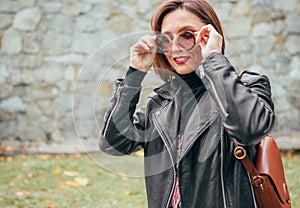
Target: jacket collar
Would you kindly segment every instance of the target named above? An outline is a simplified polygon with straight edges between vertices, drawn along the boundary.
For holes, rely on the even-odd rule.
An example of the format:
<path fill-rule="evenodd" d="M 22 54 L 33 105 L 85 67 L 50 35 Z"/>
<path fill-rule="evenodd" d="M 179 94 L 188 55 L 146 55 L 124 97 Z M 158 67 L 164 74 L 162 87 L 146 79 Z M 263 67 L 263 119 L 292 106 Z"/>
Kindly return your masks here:
<path fill-rule="evenodd" d="M 189 87 L 179 76 L 180 75 L 174 75 L 172 80 L 166 83 L 159 87 L 154 89 L 154 93 L 155 92 L 160 96 L 165 99 L 169 99 L 167 100 L 173 99 L 180 93 L 184 90 L 185 86 L 186 87 L 190 88 Z"/>
<path fill-rule="evenodd" d="M 174 99 L 175 96 L 180 92 L 182 87 L 181 86 L 176 83 L 178 82 L 170 81 L 172 82 L 168 82 L 163 85 L 159 87 L 154 89 L 154 93 L 155 92 L 160 96 L 165 99 L 169 100 Z"/>

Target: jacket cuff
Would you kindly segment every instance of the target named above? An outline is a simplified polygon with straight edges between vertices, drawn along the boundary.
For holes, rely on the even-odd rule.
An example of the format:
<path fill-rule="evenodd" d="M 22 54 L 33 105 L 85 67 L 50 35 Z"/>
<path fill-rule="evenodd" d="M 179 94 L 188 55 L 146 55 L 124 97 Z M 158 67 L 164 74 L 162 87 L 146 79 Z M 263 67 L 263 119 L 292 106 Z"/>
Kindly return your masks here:
<path fill-rule="evenodd" d="M 126 85 L 133 87 L 141 87 L 141 84 L 143 80 L 147 73 L 136 69 L 130 66 L 129 67 L 129 68 L 126 74 L 125 79 L 124 81 Z"/>

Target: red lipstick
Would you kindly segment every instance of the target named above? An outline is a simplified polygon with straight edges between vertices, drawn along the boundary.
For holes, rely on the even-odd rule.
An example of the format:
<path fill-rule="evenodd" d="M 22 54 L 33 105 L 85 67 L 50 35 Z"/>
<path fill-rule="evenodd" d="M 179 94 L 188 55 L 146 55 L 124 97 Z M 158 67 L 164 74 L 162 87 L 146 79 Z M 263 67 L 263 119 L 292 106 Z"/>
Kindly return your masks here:
<path fill-rule="evenodd" d="M 181 65 L 186 63 L 190 58 L 187 56 L 177 56 L 179 57 L 174 57 L 173 59 L 176 64 Z"/>

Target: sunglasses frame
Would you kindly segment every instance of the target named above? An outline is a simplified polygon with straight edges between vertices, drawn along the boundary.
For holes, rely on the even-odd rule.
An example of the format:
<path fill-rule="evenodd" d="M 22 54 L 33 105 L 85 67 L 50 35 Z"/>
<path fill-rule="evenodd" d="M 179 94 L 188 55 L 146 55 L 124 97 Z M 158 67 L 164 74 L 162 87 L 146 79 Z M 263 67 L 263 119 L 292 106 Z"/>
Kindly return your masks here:
<path fill-rule="evenodd" d="M 157 35 L 156 39 L 156 43 L 160 52 L 165 53 L 169 52 L 171 48 L 173 45 L 173 41 L 175 41 L 176 46 L 180 48 L 181 50 L 185 50 L 187 51 L 191 50 L 195 47 L 196 43 L 196 38 L 193 33 L 188 31 L 184 31 L 178 35 L 173 35 L 173 38 L 170 37 L 166 34 L 161 33 Z M 187 48 L 182 47 L 178 42 L 178 39 L 184 34 L 190 34 L 193 39 L 193 45 L 191 47 Z M 168 50 L 164 50 L 160 47 L 159 41 L 159 37 L 163 37 L 162 36 L 168 40 L 171 44 Z"/>

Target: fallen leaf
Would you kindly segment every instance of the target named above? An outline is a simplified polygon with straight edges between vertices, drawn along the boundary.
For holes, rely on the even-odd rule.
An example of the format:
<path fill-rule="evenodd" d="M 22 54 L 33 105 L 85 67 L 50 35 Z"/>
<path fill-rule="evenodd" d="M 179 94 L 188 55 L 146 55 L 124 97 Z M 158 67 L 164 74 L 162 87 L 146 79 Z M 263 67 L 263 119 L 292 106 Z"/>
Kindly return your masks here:
<path fill-rule="evenodd" d="M 133 195 L 135 193 L 133 192 L 134 191 L 128 190 L 123 193 L 127 196 Z"/>
<path fill-rule="evenodd" d="M 48 202 L 46 202 L 44 203 L 45 207 L 50 208 L 54 208 L 55 207 L 52 203 Z"/>
<path fill-rule="evenodd" d="M 64 184 L 68 186 L 76 188 L 80 186 L 77 182 L 73 181 L 65 181 Z"/>
<path fill-rule="evenodd" d="M 76 171 L 64 171 L 64 175 L 72 177 L 78 175 L 78 172 Z"/>
<path fill-rule="evenodd" d="M 77 178 L 75 178 L 76 183 L 77 183 L 81 186 L 87 186 L 89 183 L 90 182 L 88 178 L 75 177 Z"/>
<path fill-rule="evenodd" d="M 30 172 L 26 175 L 30 178 L 34 178 L 39 177 L 39 174 L 37 173 L 32 173 Z"/>
<path fill-rule="evenodd" d="M 57 175 L 61 174 L 61 170 L 59 169 L 55 169 L 51 172 L 55 175 Z"/>
<path fill-rule="evenodd" d="M 23 197 L 30 194 L 28 191 L 18 191 L 14 194 L 16 194 L 16 196 L 21 197 Z"/>

